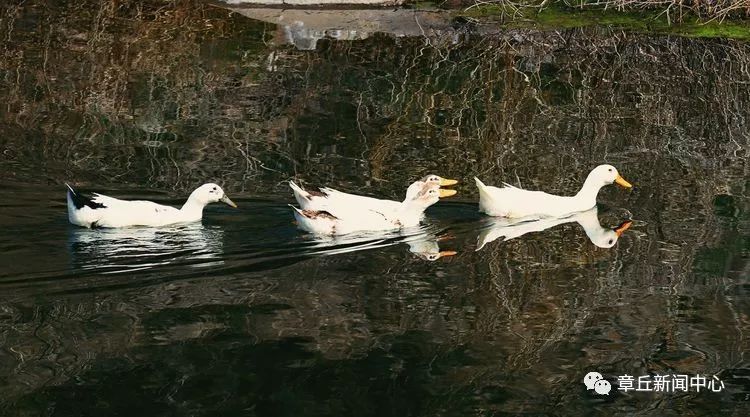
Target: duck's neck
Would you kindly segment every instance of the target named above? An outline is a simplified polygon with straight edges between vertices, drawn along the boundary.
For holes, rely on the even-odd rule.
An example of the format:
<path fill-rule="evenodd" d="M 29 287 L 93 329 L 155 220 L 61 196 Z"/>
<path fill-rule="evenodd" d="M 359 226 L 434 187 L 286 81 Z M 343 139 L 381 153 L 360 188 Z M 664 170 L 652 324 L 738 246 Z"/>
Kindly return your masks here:
<path fill-rule="evenodd" d="M 180 210 L 186 221 L 193 221 L 200 220 L 202 217 L 203 210 L 206 205 L 205 203 L 199 201 L 194 192 L 183 205 Z"/>
<path fill-rule="evenodd" d="M 424 206 L 424 204 L 420 204 L 414 201 L 415 200 L 405 199 L 401 204 L 401 211 L 405 212 L 422 214 L 425 211 L 427 207 Z"/>
<path fill-rule="evenodd" d="M 583 228 L 586 234 L 591 241 L 595 241 L 601 237 L 608 229 L 603 228 L 599 222 L 598 217 L 598 213 L 596 209 L 592 209 L 575 217 L 575 219 Z"/>
<path fill-rule="evenodd" d="M 602 226 L 599 221 L 596 208 L 576 216 L 576 220 L 583 228 L 589 240 L 596 246 L 604 248 L 610 248 L 616 242 L 618 235 L 613 230 L 603 227 Z"/>
<path fill-rule="evenodd" d="M 406 200 L 401 203 L 401 207 L 397 215 L 401 223 L 406 227 L 412 226 L 418 224 L 421 220 L 424 215 L 425 207 L 412 201 L 406 201 Z"/>
<path fill-rule="evenodd" d="M 596 199 L 599 191 L 603 186 L 600 181 L 597 180 L 590 175 L 589 175 L 584 183 L 582 187 L 576 195 L 575 198 L 580 206 L 580 209 L 583 210 L 591 208 L 596 205 Z"/>

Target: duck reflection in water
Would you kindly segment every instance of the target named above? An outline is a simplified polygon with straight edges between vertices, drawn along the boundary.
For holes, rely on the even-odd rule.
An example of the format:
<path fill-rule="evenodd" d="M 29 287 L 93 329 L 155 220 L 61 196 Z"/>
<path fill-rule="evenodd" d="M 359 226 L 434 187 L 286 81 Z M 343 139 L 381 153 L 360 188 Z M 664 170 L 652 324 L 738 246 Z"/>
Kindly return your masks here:
<path fill-rule="evenodd" d="M 408 238 L 404 241 L 409 245 L 409 251 L 419 258 L 423 260 L 432 262 L 444 257 L 454 256 L 458 252 L 450 250 L 441 250 L 439 243 L 450 238 L 447 236 L 439 236 L 433 233 L 424 233 Z"/>
<path fill-rule="evenodd" d="M 205 226 L 199 223 L 192 223 L 159 228 L 145 227 L 134 227 L 114 229 L 70 229 L 69 244 L 71 256 L 76 267 L 83 269 L 100 269 L 108 273 L 129 272 L 173 264 L 189 265 L 193 267 L 204 267 L 222 264 L 223 240 L 223 230 L 217 227 Z"/>
<path fill-rule="evenodd" d="M 480 250 L 487 244 L 501 238 L 505 241 L 519 237 L 531 232 L 539 232 L 562 224 L 576 222 L 583 227 L 584 231 L 591 242 L 601 248 L 610 248 L 614 246 L 622 234 L 632 225 L 632 221 L 625 221 L 613 229 L 604 227 L 599 223 L 597 206 L 591 209 L 568 216 L 556 218 L 548 218 L 532 220 L 500 218 L 492 218 L 489 222 L 489 227 L 483 230 L 478 237 L 476 251 Z"/>
<path fill-rule="evenodd" d="M 440 234 L 435 228 L 429 225 L 421 225 L 403 229 L 399 231 L 379 232 L 369 232 L 353 233 L 341 236 L 313 235 L 312 237 L 316 242 L 315 246 L 310 248 L 312 253 L 325 256 L 382 248 L 397 245 L 404 243 L 408 245 L 410 253 L 414 254 L 416 258 L 427 261 L 435 261 L 442 258 L 457 255 L 456 251 L 440 249 L 440 242 L 448 240 L 449 236 Z"/>

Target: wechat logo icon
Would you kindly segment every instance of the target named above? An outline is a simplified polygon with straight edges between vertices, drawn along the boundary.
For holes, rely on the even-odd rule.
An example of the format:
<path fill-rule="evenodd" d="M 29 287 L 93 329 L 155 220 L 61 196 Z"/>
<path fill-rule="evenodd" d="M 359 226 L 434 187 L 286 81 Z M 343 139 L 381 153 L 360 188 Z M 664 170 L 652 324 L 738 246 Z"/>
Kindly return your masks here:
<path fill-rule="evenodd" d="M 588 391 L 589 390 L 594 390 L 597 394 L 602 395 L 608 395 L 611 390 L 611 384 L 606 380 L 603 377 L 600 372 L 588 372 L 584 378 L 584 383 Z"/>

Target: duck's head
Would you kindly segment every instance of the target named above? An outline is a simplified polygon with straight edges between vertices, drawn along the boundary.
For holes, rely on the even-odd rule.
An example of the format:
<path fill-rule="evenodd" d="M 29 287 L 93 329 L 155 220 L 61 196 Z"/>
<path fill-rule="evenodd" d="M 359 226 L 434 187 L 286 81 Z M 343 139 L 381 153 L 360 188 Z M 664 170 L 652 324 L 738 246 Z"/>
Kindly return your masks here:
<path fill-rule="evenodd" d="M 406 242 L 409 246 L 409 251 L 421 259 L 432 262 L 444 257 L 454 256 L 458 252 L 447 250 L 440 250 L 438 242 L 446 237 L 438 237 L 430 235 L 430 237 Z"/>
<path fill-rule="evenodd" d="M 232 207 L 236 208 L 238 206 L 228 197 L 227 197 L 222 188 L 216 184 L 212 183 L 208 183 L 198 187 L 191 195 L 189 199 L 199 204 L 205 205 L 216 202 L 222 202 Z"/>
<path fill-rule="evenodd" d="M 603 232 L 594 237 L 595 236 L 589 236 L 593 244 L 601 248 L 610 248 L 614 246 L 617 242 L 620 236 L 632 225 L 632 221 L 626 221 L 622 223 L 622 224 L 615 228 L 610 230 L 608 229 L 603 229 Z"/>
<path fill-rule="evenodd" d="M 455 256 L 458 253 L 455 251 L 440 251 L 438 252 L 428 252 L 420 253 L 418 252 L 414 254 L 421 259 L 432 262 L 444 257 Z"/>
<path fill-rule="evenodd" d="M 415 182 L 407 189 L 407 193 L 404 202 L 406 204 L 411 208 L 423 210 L 432 205 L 438 202 L 440 198 L 445 198 L 455 195 L 458 191 L 450 189 L 442 189 L 438 183 L 432 182 L 425 182 L 420 180 Z"/>
<path fill-rule="evenodd" d="M 434 174 L 429 174 L 423 178 L 419 181 L 430 184 L 436 184 L 439 186 L 449 186 L 457 184 L 459 182 L 456 180 L 444 178 Z"/>
<path fill-rule="evenodd" d="M 632 188 L 632 185 L 622 177 L 614 166 L 608 164 L 598 165 L 595 169 L 593 169 L 587 178 L 586 182 L 591 184 L 600 188 L 603 186 L 615 183 L 625 188 Z"/>

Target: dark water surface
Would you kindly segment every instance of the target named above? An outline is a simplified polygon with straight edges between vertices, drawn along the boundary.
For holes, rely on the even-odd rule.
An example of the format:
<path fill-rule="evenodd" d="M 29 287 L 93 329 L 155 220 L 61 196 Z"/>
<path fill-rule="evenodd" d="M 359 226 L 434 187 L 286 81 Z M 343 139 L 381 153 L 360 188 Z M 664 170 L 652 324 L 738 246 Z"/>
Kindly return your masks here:
<path fill-rule="evenodd" d="M 25 416 L 180 415 L 355 415 L 359 416 L 512 415 L 747 415 L 750 393 L 750 205 L 750 117 L 750 45 L 737 42 L 637 35 L 606 29 L 548 31 L 492 30 L 461 21 L 419 37 L 305 27 L 306 22 L 276 25 L 201 3 L 29 1 L 3 3 L 0 17 L 0 408 L 4 414 Z M 456 197 L 429 208 L 427 224 L 403 234 L 367 235 L 331 241 L 315 240 L 294 228 L 287 179 L 399 199 L 409 182 L 429 172 L 462 180 Z M 595 246 L 577 220 L 476 247 L 494 226 L 477 213 L 474 175 L 493 185 L 504 181 L 556 193 L 575 193 L 592 166 L 613 163 L 635 187 L 630 193 L 612 186 L 602 190 L 598 212 L 585 214 L 609 229 L 630 218 L 634 224 L 610 250 Z M 178 205 L 192 189 L 207 181 L 220 182 L 241 209 L 210 205 L 201 224 L 158 229 L 84 230 L 67 224 L 63 182 L 122 198 L 142 198 Z M 715 374 L 726 384 L 722 392 L 679 393 L 617 392 L 601 397 L 585 390 L 582 380 L 588 371 L 599 371 L 614 384 L 618 375 Z M 435 260 L 440 250 L 459 253 Z"/>

